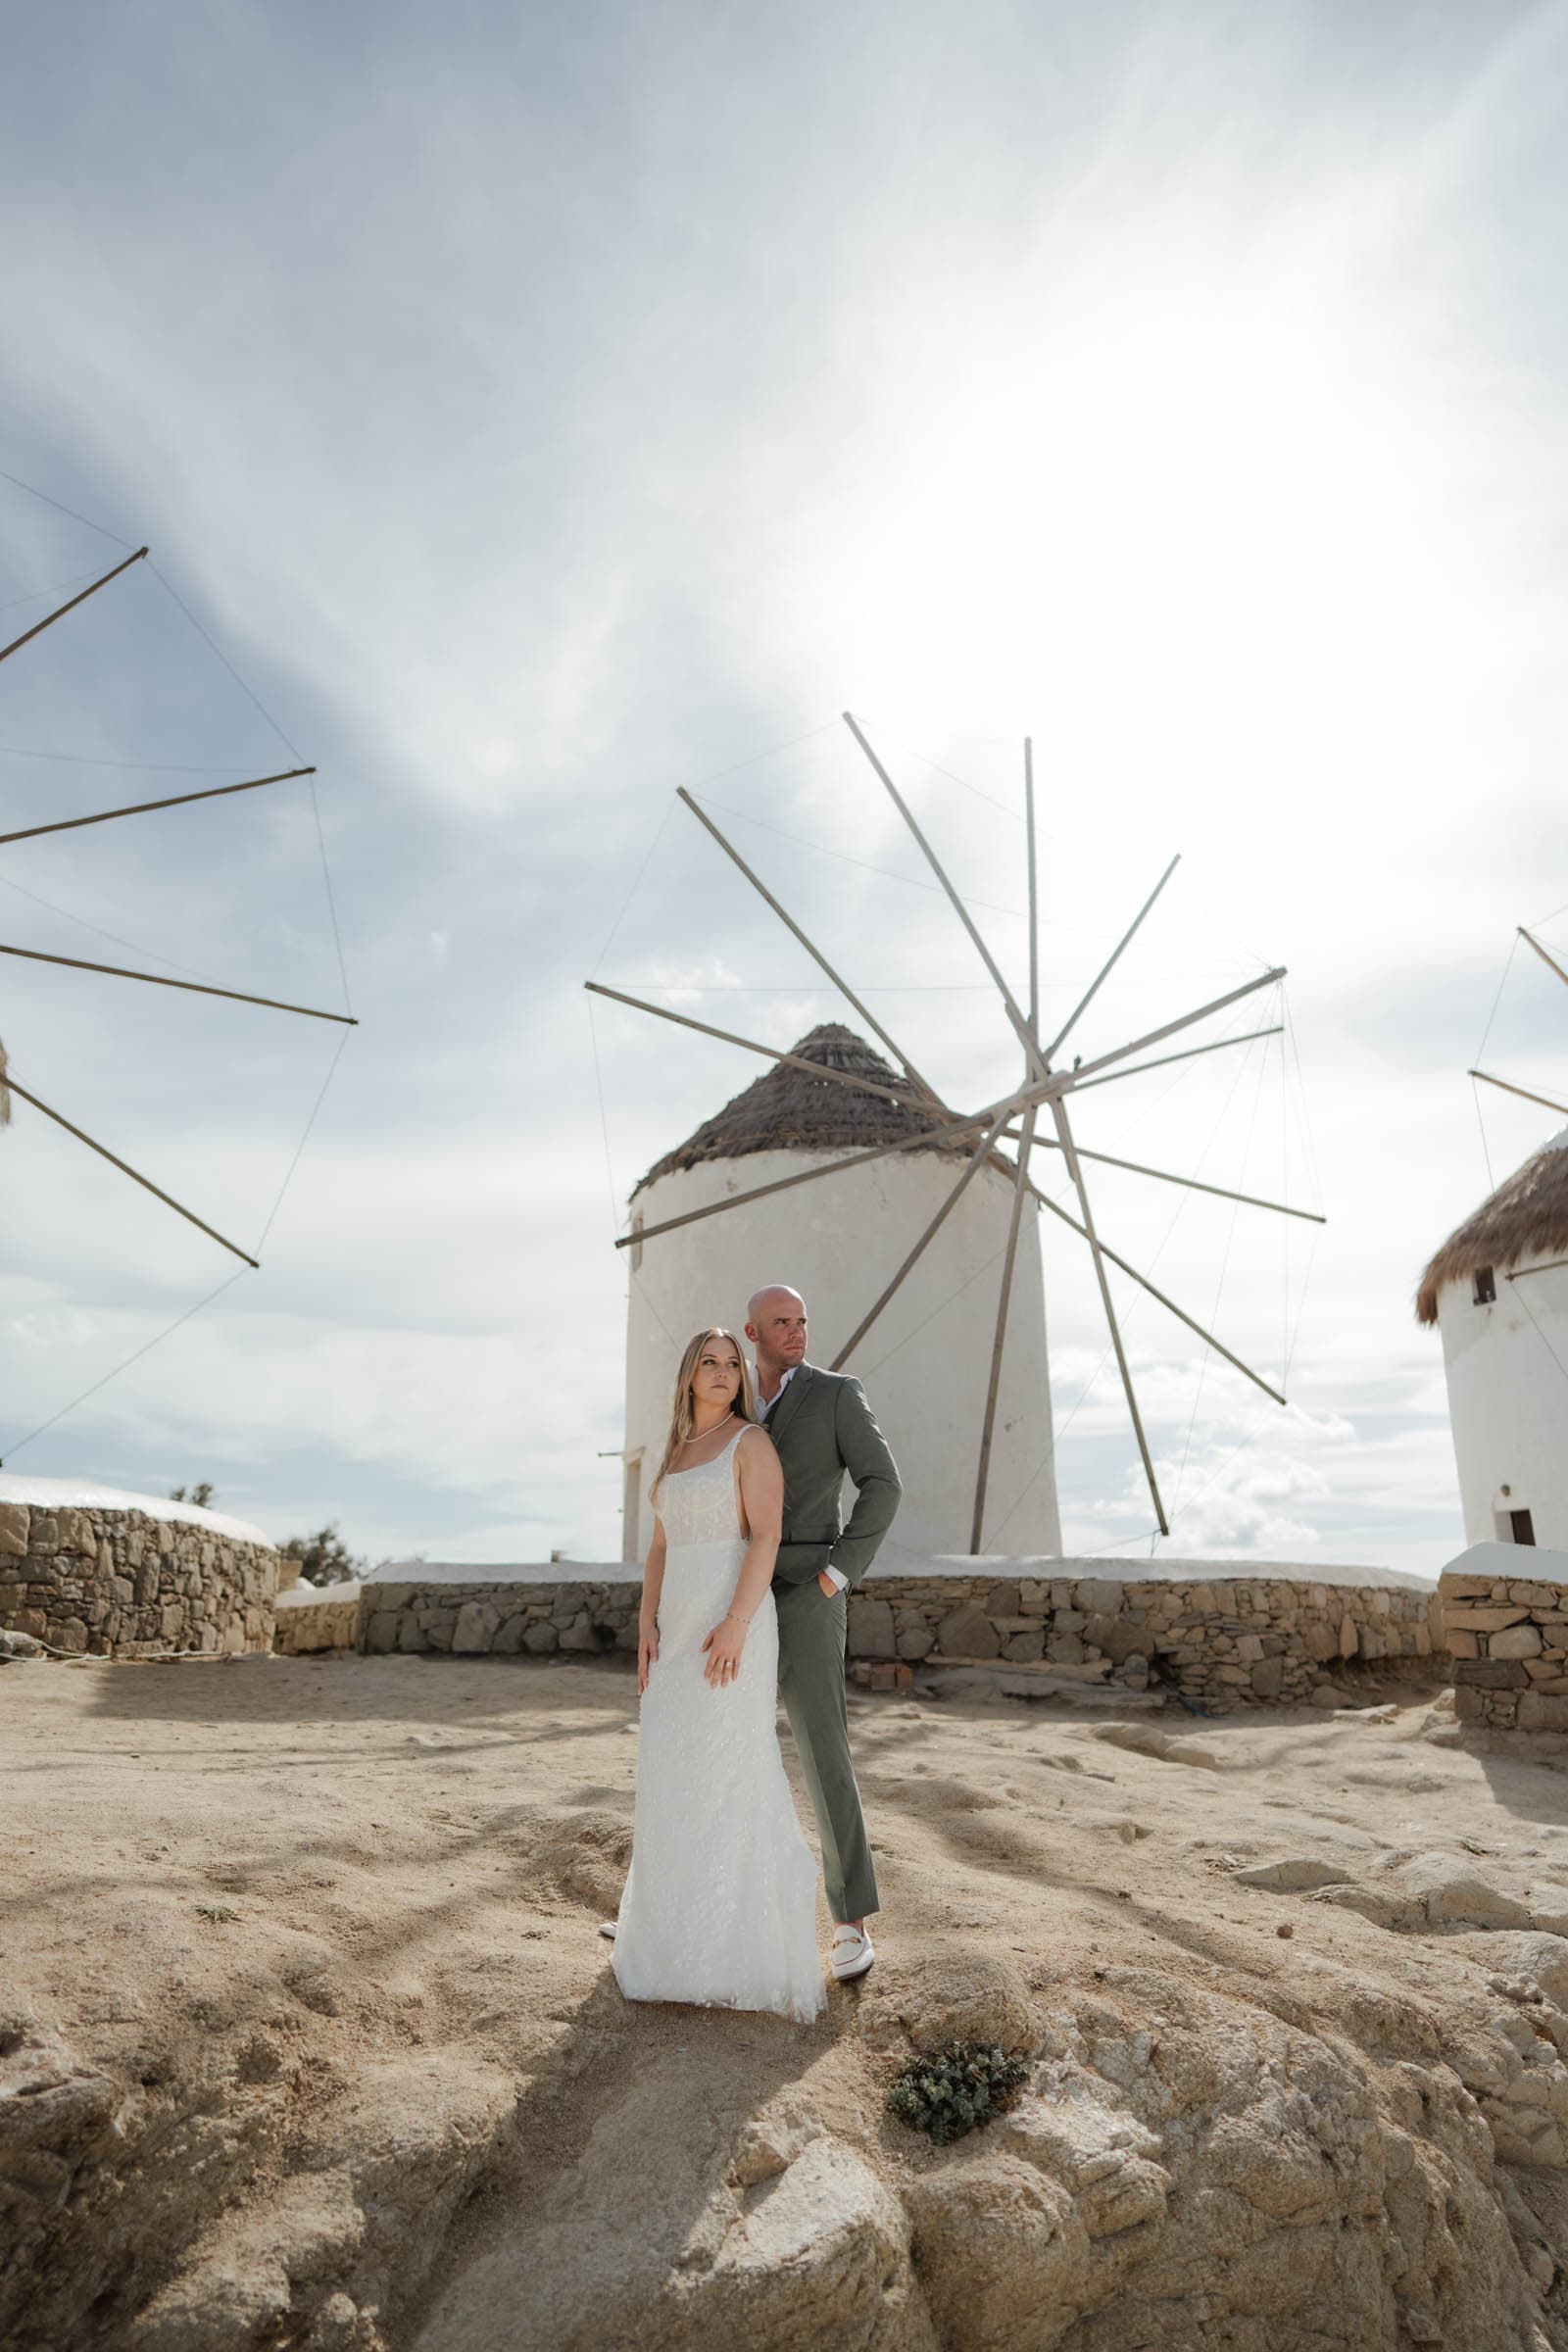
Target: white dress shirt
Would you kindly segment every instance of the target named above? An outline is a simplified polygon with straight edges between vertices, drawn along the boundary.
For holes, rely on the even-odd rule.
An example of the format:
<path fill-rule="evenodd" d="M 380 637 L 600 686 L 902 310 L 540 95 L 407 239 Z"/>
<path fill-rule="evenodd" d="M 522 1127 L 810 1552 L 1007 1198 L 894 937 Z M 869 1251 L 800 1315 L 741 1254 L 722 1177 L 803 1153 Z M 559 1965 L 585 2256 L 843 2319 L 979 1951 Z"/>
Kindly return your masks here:
<path fill-rule="evenodd" d="M 797 1364 L 783 1374 L 779 1387 L 770 1400 L 761 1401 L 759 1388 L 760 1425 L 765 1427 L 774 1408 L 801 1367 Z M 842 1592 L 848 1588 L 848 1580 L 839 1569 L 829 1564 L 823 1571 L 836 1590 Z"/>

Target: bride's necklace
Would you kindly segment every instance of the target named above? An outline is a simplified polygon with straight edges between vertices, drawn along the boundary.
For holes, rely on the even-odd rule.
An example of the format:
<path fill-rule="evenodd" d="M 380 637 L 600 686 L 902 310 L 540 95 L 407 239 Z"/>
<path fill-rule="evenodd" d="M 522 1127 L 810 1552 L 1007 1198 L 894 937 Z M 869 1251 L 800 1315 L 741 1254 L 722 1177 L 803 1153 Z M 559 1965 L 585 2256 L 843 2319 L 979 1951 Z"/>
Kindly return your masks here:
<path fill-rule="evenodd" d="M 697 1432 L 681 1443 L 681 1450 L 687 1450 L 704 1442 L 725 1426 L 729 1420 L 735 1417 L 732 1411 L 725 1415 L 723 1420 L 713 1424 L 707 1431 Z"/>

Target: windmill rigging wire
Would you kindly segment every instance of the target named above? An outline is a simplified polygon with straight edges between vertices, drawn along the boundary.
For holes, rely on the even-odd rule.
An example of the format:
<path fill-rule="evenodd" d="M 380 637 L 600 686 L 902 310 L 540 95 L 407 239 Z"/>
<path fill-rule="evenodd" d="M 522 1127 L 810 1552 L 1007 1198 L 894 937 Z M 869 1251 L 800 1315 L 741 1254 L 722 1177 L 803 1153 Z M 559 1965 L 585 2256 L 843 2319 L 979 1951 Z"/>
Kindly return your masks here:
<path fill-rule="evenodd" d="M 334 1053 L 275 1199 L 259 1235 L 254 1254 L 259 1257 L 293 1178 L 352 1033 L 345 1028 L 340 1036 Z"/>
<path fill-rule="evenodd" d="M 51 508 L 122 548 L 130 549 L 131 543 L 4 468 L 0 468 L 0 477 Z"/>
<path fill-rule="evenodd" d="M 622 1223 L 619 1200 L 612 1167 L 611 1146 L 594 1004 L 590 995 L 587 1004 L 596 1085 L 601 1120 L 607 1177 L 611 1200 L 612 1233 L 619 1237 Z"/>
<path fill-rule="evenodd" d="M 183 615 L 294 759 L 304 765 L 304 756 L 269 709 L 203 625 L 155 562 L 149 559 L 148 567 Z M 307 776 L 323 887 L 346 1011 L 352 1013 L 353 1005 L 335 896 L 320 813 L 315 770 Z"/>
<path fill-rule="evenodd" d="M 1474 1067 L 1480 1067 L 1519 948 L 1519 934 L 1516 930 L 1474 1058 Z M 1483 1111 L 1475 1078 L 1471 1075 L 1472 1092 L 1489 1187 L 1494 1190 L 1495 1182 Z"/>
<path fill-rule="evenodd" d="M 213 974 L 185 965 L 136 942 L 95 924 L 5 876 L 0 875 L 0 885 L 64 918 L 95 936 L 210 985 L 220 985 Z"/>
<path fill-rule="evenodd" d="M 155 1348 L 253 1269 L 241 1267 L 123 1360 L 6 1450 L 0 1461 L 4 1462 L 71 1413 Z"/>
<path fill-rule="evenodd" d="M 97 576 L 95 566 L 49 585 L 24 594 L 0 604 L 0 612 L 14 611 L 24 605 L 56 596 Z"/>
<path fill-rule="evenodd" d="M 1483 1155 L 1486 1167 L 1489 1191 L 1495 1190 L 1496 1181 L 1493 1167 L 1478 1084 L 1475 1074 L 1470 1073 L 1470 1081 Z"/>
<path fill-rule="evenodd" d="M 323 886 L 343 993 L 345 1011 L 352 1014 L 353 1008 L 349 981 L 330 866 L 328 861 L 316 777 L 313 772 L 307 778 L 318 845 Z"/>
<path fill-rule="evenodd" d="M 304 756 L 181 597 L 155 562 L 149 557 L 147 566 L 190 624 L 294 759 L 304 763 Z"/>
<path fill-rule="evenodd" d="M 604 961 L 621 926 L 673 813 L 674 802 L 668 802 L 665 806 L 640 864 L 592 969 L 592 976 L 597 978 L 601 972 Z"/>
<path fill-rule="evenodd" d="M 865 714 L 864 722 L 878 737 L 968 792 L 1016 822 L 1022 822 L 1024 813 L 1021 804 L 1009 806 L 946 766 L 899 736 L 871 714 Z M 1039 838 L 1059 843 L 1062 837 L 1039 831 Z"/>
<path fill-rule="evenodd" d="M 1066 1434 L 1100 1379 L 1114 1350 L 1107 1344 L 1089 1378 L 1083 1384 L 1064 1420 L 1053 1423 L 1051 1446 L 993 1531 L 995 1538 L 1002 1534 L 1054 1459 L 1056 1447 Z M 1198 1173 L 1202 1170 L 1232 1104 L 1250 1056 L 1244 1056 L 1198 1164 Z M 1192 1198 L 1186 1195 L 1178 1202 L 1147 1266 L 1152 1277 L 1157 1270 Z M 1150 1295 L 1140 1289 L 1128 1304 L 1121 1318 L 1124 1331 L 1134 1319 L 1143 1309 Z M 1118 1544 L 1144 1540 L 1143 1535 L 1117 1540 Z"/>
<path fill-rule="evenodd" d="M 707 805 L 796 845 L 897 883 L 940 896 L 945 895 L 940 885 L 917 877 L 900 874 L 767 823 L 750 811 L 711 800 L 693 788 L 693 798 L 707 800 Z M 962 897 L 965 906 L 998 913 L 1021 921 L 1027 921 L 1027 911 L 974 898 Z"/>
<path fill-rule="evenodd" d="M 1516 930 L 1474 1058 L 1478 1065 L 1482 1060 L 1518 950 L 1520 936 Z"/>
<path fill-rule="evenodd" d="M 1005 1244 L 980 1265 L 927 1314 L 920 1323 L 857 1377 L 870 1379 L 915 1339 L 985 1273 L 998 1263 L 1005 1254 Z"/>
<path fill-rule="evenodd" d="M 1179 1508 L 1197 1421 L 1212 1353 L 1209 1342 L 1203 1342 L 1193 1404 L 1171 1504 L 1173 1521 Z M 1258 1073 L 1246 1144 L 1244 1148 L 1240 1183 L 1246 1181 L 1268 1064 L 1271 1040 L 1265 1039 L 1258 1064 Z M 1218 1321 L 1225 1281 L 1235 1241 L 1241 1202 L 1233 1202 L 1210 1315 L 1211 1324 Z"/>
<path fill-rule="evenodd" d="M 131 760 L 0 744 L 0 756 L 115 769 L 225 776 L 243 774 L 248 763 L 229 763 L 222 765 L 167 761 Z"/>
<path fill-rule="evenodd" d="M 1516 1286 L 1515 1295 L 1523 1305 L 1532 1324 L 1559 1372 L 1568 1380 L 1568 1366 L 1559 1355 L 1535 1315 L 1525 1293 Z"/>

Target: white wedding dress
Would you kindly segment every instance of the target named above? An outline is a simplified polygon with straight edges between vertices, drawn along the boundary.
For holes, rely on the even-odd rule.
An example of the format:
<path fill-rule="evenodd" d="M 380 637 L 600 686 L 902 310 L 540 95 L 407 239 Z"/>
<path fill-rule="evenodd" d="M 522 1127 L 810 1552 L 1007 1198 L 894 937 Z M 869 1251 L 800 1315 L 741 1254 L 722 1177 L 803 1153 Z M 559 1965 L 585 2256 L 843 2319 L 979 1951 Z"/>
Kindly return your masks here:
<path fill-rule="evenodd" d="M 666 1562 L 659 1608 L 659 1650 L 642 1702 L 632 1861 L 617 1919 L 613 1970 L 627 1998 L 772 2011 L 804 2023 L 817 2017 L 826 1998 L 816 1941 L 816 1863 L 799 1826 L 775 1729 L 779 1643 L 774 1597 L 766 1592 L 749 1628 L 738 1674 L 727 1688 L 715 1689 L 705 1680 L 703 1642 L 730 1607 L 744 1556 L 734 1460 L 735 1439 L 714 1460 L 663 1478 L 659 1506 L 666 1537 Z"/>

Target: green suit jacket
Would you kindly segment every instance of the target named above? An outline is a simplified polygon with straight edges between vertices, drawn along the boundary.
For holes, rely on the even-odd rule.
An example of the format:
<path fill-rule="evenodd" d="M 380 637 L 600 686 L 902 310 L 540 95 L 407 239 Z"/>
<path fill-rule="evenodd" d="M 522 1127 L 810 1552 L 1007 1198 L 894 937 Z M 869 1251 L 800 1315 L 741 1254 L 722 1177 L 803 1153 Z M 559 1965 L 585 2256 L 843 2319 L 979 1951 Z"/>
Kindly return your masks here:
<path fill-rule="evenodd" d="M 775 1585 L 801 1585 L 830 1565 L 842 1572 L 852 1590 L 859 1585 L 896 1515 L 903 1492 L 897 1465 L 857 1380 L 807 1364 L 797 1370 L 765 1424 L 783 1465 L 785 1484 L 782 1534 L 774 1574 Z M 858 1491 L 848 1526 L 840 1525 L 840 1494 L 846 1471 Z"/>

